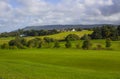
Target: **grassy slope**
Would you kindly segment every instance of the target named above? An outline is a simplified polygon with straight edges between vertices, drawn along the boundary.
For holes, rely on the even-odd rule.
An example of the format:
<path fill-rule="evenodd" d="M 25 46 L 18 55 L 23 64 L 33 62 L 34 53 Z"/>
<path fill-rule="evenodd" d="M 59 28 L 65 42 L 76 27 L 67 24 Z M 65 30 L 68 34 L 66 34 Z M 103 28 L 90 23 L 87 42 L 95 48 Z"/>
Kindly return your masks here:
<path fill-rule="evenodd" d="M 92 32 L 93 31 L 84 30 L 83 31 L 75 32 L 64 32 L 52 35 L 40 36 L 35 36 L 39 38 L 40 37 L 41 38 L 48 37 L 60 40 L 65 38 L 67 35 L 72 34 L 76 34 L 80 36 L 81 37 L 85 34 L 91 34 Z M 36 38 L 34 37 L 27 37 L 28 41 L 30 39 Z"/>
<path fill-rule="evenodd" d="M 0 50 L 0 77 L 4 79 L 119 79 L 120 77 L 120 52 L 118 51 L 101 51 L 87 50 L 71 49 L 67 49 L 62 48 L 58 49 L 35 49 L 17 50 Z"/>
<path fill-rule="evenodd" d="M 0 38 L 0 45 L 4 43 L 8 43 L 9 41 L 13 39 L 13 37 L 9 37 L 5 38 Z"/>
<path fill-rule="evenodd" d="M 58 34 L 50 35 L 42 36 L 30 37 L 26 37 L 27 41 L 28 40 L 35 38 L 39 38 L 50 37 L 56 39 L 64 39 L 67 35 L 72 34 L 76 34 L 80 36 L 80 37 L 84 35 L 85 34 L 91 34 L 92 32 L 93 31 L 84 30 L 83 31 L 77 32 L 63 32 Z M 6 38 L 0 38 L 0 44 L 6 43 L 11 40 L 15 38 L 11 37 L 8 37 Z"/>

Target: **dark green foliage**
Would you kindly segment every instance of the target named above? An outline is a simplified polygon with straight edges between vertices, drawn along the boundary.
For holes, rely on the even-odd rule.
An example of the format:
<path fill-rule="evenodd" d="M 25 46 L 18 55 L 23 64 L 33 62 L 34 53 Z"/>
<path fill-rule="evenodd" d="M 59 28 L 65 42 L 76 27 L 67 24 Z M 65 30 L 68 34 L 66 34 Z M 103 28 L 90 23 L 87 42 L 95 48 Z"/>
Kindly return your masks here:
<path fill-rule="evenodd" d="M 13 40 L 9 41 L 9 43 L 8 43 L 10 47 L 12 46 L 16 46 L 16 47 L 21 49 L 25 49 L 26 47 L 27 42 L 26 39 L 19 37 L 17 37 Z"/>
<path fill-rule="evenodd" d="M 9 45 L 5 43 L 2 45 L 1 44 L 1 49 L 9 49 Z"/>
<path fill-rule="evenodd" d="M 57 40 L 54 44 L 54 48 L 60 48 L 60 44 Z"/>
<path fill-rule="evenodd" d="M 55 29 L 51 30 L 32 30 L 24 31 L 23 34 L 25 34 L 27 36 L 39 36 L 50 35 L 60 33 L 56 30 Z"/>
<path fill-rule="evenodd" d="M 19 30 L 12 32 L 5 32 L 0 34 L 0 37 L 13 37 L 22 35 L 27 36 L 39 36 L 50 35 L 60 33 L 58 31 L 54 29 L 52 30 L 25 30 L 19 29 Z"/>
<path fill-rule="evenodd" d="M 111 39 L 107 38 L 109 39 L 106 39 L 106 48 L 110 48 L 111 46 Z"/>
<path fill-rule="evenodd" d="M 26 45 L 30 48 L 41 48 L 42 46 L 42 39 L 38 38 L 36 38 L 28 41 L 28 45 Z"/>
<path fill-rule="evenodd" d="M 18 47 L 16 46 L 10 46 L 10 49 L 18 49 Z"/>
<path fill-rule="evenodd" d="M 66 41 L 65 47 L 67 48 L 71 48 L 72 46 L 71 42 L 70 41 Z"/>
<path fill-rule="evenodd" d="M 50 43 L 56 41 L 52 38 L 48 37 L 44 37 L 44 41 L 47 43 Z"/>
<path fill-rule="evenodd" d="M 96 27 L 95 29 L 94 27 L 94 31 L 91 36 L 92 39 L 102 39 L 103 37 L 102 36 L 102 32 L 100 27 Z"/>
<path fill-rule="evenodd" d="M 9 46 L 17 46 L 18 48 L 22 48 L 23 46 L 22 41 L 21 43 L 22 38 L 17 37 L 13 40 L 9 41 Z"/>
<path fill-rule="evenodd" d="M 52 48 L 52 44 L 50 43 L 44 42 L 43 45 L 44 48 Z"/>
<path fill-rule="evenodd" d="M 92 49 L 96 50 L 103 50 L 104 49 L 101 44 L 97 44 L 95 48 Z"/>
<path fill-rule="evenodd" d="M 94 28 L 93 30 L 94 32 L 90 35 L 92 39 L 103 39 L 110 38 L 110 39 L 115 41 L 116 40 L 120 40 L 118 38 L 119 34 L 117 28 L 115 26 L 109 25 L 104 25 L 106 26 L 98 27 Z M 118 29 L 119 29 L 119 28 L 118 27 Z"/>
<path fill-rule="evenodd" d="M 82 37 L 81 36 L 81 40 L 85 40 L 90 39 L 92 38 L 86 34 Z"/>
<path fill-rule="evenodd" d="M 80 43 L 77 43 L 76 46 L 76 48 L 80 49 L 81 47 L 80 48 Z"/>
<path fill-rule="evenodd" d="M 92 44 L 91 45 L 90 39 L 86 38 L 83 43 L 82 47 L 83 49 L 87 49 L 87 50 L 91 48 Z"/>
<path fill-rule="evenodd" d="M 66 36 L 65 40 L 68 41 L 75 41 L 80 39 L 80 37 L 78 35 L 74 34 L 68 34 L 70 35 Z"/>
<path fill-rule="evenodd" d="M 117 30 L 120 37 L 120 24 L 117 29 Z"/>

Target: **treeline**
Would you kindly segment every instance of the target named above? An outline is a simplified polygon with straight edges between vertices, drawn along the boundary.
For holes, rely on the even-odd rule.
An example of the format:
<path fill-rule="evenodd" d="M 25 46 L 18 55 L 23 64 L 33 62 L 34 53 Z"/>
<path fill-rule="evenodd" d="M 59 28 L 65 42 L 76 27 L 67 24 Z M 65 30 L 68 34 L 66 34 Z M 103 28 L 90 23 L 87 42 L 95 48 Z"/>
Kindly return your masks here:
<path fill-rule="evenodd" d="M 52 38 L 46 37 L 42 38 L 44 39 L 39 38 L 35 38 L 30 40 L 26 40 L 25 38 L 18 36 L 14 39 L 9 41 L 9 42 L 4 44 L 0 46 L 3 49 L 17 49 L 15 48 L 19 49 L 34 48 L 52 48 L 52 47 L 56 48 L 60 48 L 61 46 L 61 44 L 59 43 L 63 42 L 67 42 L 63 45 L 67 48 L 71 48 L 72 46 L 72 41 L 76 41 L 83 40 L 83 44 L 81 46 L 79 42 L 76 44 L 76 48 L 88 49 L 92 49 L 92 45 L 91 40 L 94 39 L 104 39 L 105 41 L 105 46 L 106 48 L 110 48 L 112 44 L 111 45 L 111 41 L 113 41 L 120 40 L 119 35 L 120 37 L 120 26 L 116 27 L 112 26 L 103 26 L 101 27 L 97 27 L 93 29 L 93 33 L 90 35 L 85 35 L 82 37 L 77 36 L 79 35 L 74 34 L 70 34 L 66 36 L 64 40 L 56 40 Z M 39 33 L 39 31 L 35 32 L 37 31 L 25 31 L 25 35 L 26 34 L 33 36 L 32 35 L 31 33 L 36 34 L 34 33 Z M 98 44 L 95 49 L 104 49 L 101 44 Z M 51 32 L 51 34 L 58 33 L 56 30 L 51 30 L 50 34 Z M 45 31 L 44 33 L 42 29 L 40 32 L 40 35 L 43 35 L 47 33 Z M 47 31 L 48 34 L 49 32 Z M 21 30 L 20 32 L 22 32 Z"/>
<path fill-rule="evenodd" d="M 47 48 L 51 47 L 51 44 L 50 43 L 57 41 L 51 38 L 47 37 L 46 37 L 43 39 L 39 38 L 35 38 L 27 41 L 25 38 L 21 37 L 16 37 L 15 39 L 11 40 L 7 43 L 4 43 L 4 44 L 0 46 L 2 50 L 3 49 L 20 49 L 33 48 L 40 48 L 44 47 Z"/>
<path fill-rule="evenodd" d="M 99 44 L 95 47 L 97 48 L 92 48 L 91 38 L 87 35 L 84 35 L 84 36 L 80 38 L 78 35 L 74 34 L 69 34 L 64 40 L 65 43 L 61 43 L 61 42 L 60 40 L 56 40 L 52 38 L 46 37 L 42 38 L 44 39 L 39 38 L 35 38 L 27 41 L 25 38 L 21 37 L 16 37 L 15 39 L 11 40 L 7 43 L 4 44 L 0 46 L 1 49 L 20 49 L 35 48 L 58 48 L 63 47 L 63 45 L 60 44 L 64 44 L 64 48 L 65 47 L 68 48 L 72 48 L 73 46 L 73 41 L 77 41 L 76 45 L 74 46 L 78 49 L 86 49 L 84 50 L 93 49 L 98 49 L 96 50 L 106 49 L 102 47 L 103 46 Z M 106 43 L 105 45 L 107 49 L 110 49 L 111 45 L 111 39 L 106 39 L 105 43 Z M 78 42 L 80 42 L 80 40 L 83 40 L 83 43 L 82 44 Z"/>
<path fill-rule="evenodd" d="M 108 25 L 110 26 L 107 25 L 106 26 L 98 27 L 93 28 L 93 33 L 89 36 L 93 39 L 105 39 L 109 38 L 114 41 L 119 40 L 120 40 L 119 35 L 120 37 L 120 24 L 118 27 L 112 26 Z"/>
<path fill-rule="evenodd" d="M 50 35 L 59 33 L 61 31 L 54 30 L 56 29 L 50 30 L 24 30 L 20 29 L 20 30 L 12 32 L 5 32 L 0 34 L 0 37 L 13 37 L 20 36 L 24 37 L 29 36 L 39 36 Z"/>

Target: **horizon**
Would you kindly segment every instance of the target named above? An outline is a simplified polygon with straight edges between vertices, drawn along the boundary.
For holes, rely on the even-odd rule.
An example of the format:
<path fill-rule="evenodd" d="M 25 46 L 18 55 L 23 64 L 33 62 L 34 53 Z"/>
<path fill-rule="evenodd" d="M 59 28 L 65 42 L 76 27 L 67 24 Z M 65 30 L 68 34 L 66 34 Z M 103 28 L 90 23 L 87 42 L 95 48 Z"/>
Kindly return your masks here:
<path fill-rule="evenodd" d="M 112 24 L 119 25 L 120 23 L 120 8 L 119 10 L 120 4 L 119 6 L 120 0 L 90 0 L 92 1 L 88 0 L 30 0 L 32 1 L 26 0 L 0 0 L 0 32 L 6 32 L 15 30 L 29 26 L 33 26 L 52 25 L 78 25 L 82 24 L 83 25 L 87 25 L 92 24 L 90 25 L 97 24 Z"/>

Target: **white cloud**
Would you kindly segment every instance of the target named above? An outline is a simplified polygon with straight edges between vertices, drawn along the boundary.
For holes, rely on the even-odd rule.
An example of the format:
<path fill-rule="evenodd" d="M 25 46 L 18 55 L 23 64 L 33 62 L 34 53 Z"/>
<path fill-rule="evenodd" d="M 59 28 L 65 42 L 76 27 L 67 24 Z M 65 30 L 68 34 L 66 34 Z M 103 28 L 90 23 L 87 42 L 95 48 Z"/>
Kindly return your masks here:
<path fill-rule="evenodd" d="M 119 0 L 62 0 L 56 4 L 55 5 L 44 0 L 0 0 L 0 26 L 3 26 L 1 27 L 0 28 L 0 32 L 2 28 L 6 29 L 8 32 L 8 28 L 11 27 L 11 28 L 13 27 L 15 28 L 9 30 L 13 30 L 18 28 L 21 28 L 32 25 L 39 25 L 56 24 L 90 24 L 95 23 L 93 24 L 100 23 L 119 23 L 120 19 Z M 13 5 L 16 4 L 18 5 Z M 113 9 L 114 8 L 116 9 Z"/>

